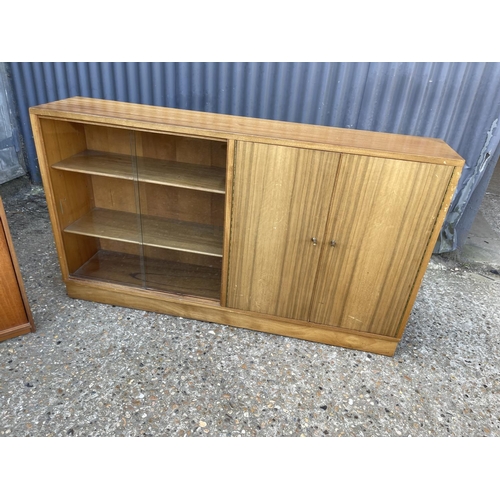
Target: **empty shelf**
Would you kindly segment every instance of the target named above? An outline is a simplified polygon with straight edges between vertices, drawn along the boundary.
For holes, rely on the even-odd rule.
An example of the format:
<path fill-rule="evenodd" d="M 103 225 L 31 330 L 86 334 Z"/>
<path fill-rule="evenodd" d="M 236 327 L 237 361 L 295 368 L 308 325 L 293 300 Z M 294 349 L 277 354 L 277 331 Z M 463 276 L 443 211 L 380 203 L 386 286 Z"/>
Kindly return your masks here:
<path fill-rule="evenodd" d="M 221 227 L 189 222 L 167 219 L 159 217 L 140 215 L 133 213 L 96 208 L 65 228 L 65 232 L 151 246 L 207 255 L 222 257 L 223 228 Z"/>
<path fill-rule="evenodd" d="M 221 273 L 220 269 L 150 258 L 146 258 L 142 266 L 139 256 L 101 250 L 96 254 L 71 276 L 75 277 L 110 282 L 142 288 L 152 289 L 167 292 L 219 300 L 221 284 Z"/>
<path fill-rule="evenodd" d="M 207 166 L 143 157 L 135 157 L 137 162 L 133 162 L 133 156 L 97 151 L 84 151 L 61 161 L 53 165 L 55 169 L 138 181 L 185 188 L 216 193 L 225 193 L 225 169 L 217 167 Z"/>

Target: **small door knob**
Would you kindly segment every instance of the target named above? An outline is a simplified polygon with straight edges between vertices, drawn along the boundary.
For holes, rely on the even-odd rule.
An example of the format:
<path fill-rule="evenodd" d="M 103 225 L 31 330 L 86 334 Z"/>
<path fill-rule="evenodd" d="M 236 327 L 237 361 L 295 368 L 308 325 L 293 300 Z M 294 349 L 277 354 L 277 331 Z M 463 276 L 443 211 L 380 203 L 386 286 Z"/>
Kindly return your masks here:
<path fill-rule="evenodd" d="M 330 243 L 332 247 L 335 247 L 337 243 L 336 242 L 336 241 L 332 239 Z"/>
<path fill-rule="evenodd" d="M 317 238 L 313 237 L 312 239 L 311 237 L 311 240 L 313 244 L 313 245 L 317 245 Z"/>

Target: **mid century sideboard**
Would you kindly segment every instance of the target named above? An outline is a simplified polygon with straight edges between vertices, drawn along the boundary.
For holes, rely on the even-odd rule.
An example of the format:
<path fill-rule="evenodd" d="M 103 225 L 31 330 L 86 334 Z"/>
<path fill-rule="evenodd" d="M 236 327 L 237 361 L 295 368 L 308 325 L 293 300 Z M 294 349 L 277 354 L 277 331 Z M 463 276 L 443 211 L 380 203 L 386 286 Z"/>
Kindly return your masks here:
<path fill-rule="evenodd" d="M 87 98 L 75 97 L 30 108 L 32 126 L 63 279 L 70 297 L 171 314 L 392 356 L 401 338 L 465 161 L 442 140 L 190 111 Z"/>

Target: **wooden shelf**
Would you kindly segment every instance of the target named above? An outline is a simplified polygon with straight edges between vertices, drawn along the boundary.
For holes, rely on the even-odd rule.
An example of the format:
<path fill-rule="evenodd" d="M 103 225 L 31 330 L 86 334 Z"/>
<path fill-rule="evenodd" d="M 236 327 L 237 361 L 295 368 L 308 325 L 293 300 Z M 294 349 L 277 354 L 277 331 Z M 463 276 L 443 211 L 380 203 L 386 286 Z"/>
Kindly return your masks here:
<path fill-rule="evenodd" d="M 138 244 L 212 256 L 222 257 L 223 228 L 209 225 L 174 220 L 125 212 L 96 208 L 65 228 L 64 232 Z"/>
<path fill-rule="evenodd" d="M 132 157 L 128 155 L 86 150 L 52 165 L 54 169 L 124 179 L 185 188 L 195 190 L 225 194 L 225 170 L 221 168 L 142 157 L 137 157 L 138 178 L 132 164 Z"/>
<path fill-rule="evenodd" d="M 220 269 L 150 258 L 146 258 L 142 267 L 139 256 L 101 250 L 96 254 L 71 276 L 75 277 L 103 281 L 150 289 L 160 290 L 166 292 L 201 297 L 216 300 L 220 299 L 221 273 Z"/>

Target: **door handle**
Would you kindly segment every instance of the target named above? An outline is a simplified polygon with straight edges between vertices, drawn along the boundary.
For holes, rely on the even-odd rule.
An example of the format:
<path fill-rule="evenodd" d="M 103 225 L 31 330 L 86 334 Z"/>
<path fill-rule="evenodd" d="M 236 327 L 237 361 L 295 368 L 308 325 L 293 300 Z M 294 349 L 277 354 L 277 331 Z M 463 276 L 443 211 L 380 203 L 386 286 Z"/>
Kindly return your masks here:
<path fill-rule="evenodd" d="M 335 247 L 337 243 L 336 242 L 336 241 L 332 239 L 330 243 L 331 246 L 334 247 Z"/>
<path fill-rule="evenodd" d="M 317 238 L 313 237 L 312 236 L 311 240 L 314 246 L 318 245 L 317 244 Z"/>

